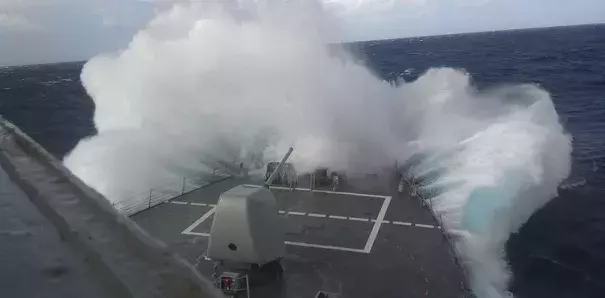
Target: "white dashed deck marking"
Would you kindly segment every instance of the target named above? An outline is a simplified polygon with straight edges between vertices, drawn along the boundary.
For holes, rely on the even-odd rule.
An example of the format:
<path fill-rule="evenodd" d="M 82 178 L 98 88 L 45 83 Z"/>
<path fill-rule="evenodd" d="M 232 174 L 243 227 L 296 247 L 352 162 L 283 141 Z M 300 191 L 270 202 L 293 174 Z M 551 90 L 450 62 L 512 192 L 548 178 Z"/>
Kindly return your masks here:
<path fill-rule="evenodd" d="M 316 189 L 302 188 L 298 187 L 295 191 L 304 191 L 308 192 L 325 193 L 330 194 L 343 195 L 361 197 L 376 198 L 380 198 L 384 199 L 390 196 L 379 195 L 369 194 L 360 193 L 344 192 L 326 190 Z M 291 189 L 287 187 L 275 186 L 270 186 L 270 189 L 282 190 L 291 191 Z M 261 186 L 255 185 L 247 184 L 244 186 L 255 187 L 259 187 Z"/>
<path fill-rule="evenodd" d="M 176 201 L 171 201 L 172 204 L 176 204 L 185 205 L 189 204 L 188 202 Z"/>
<path fill-rule="evenodd" d="M 314 192 L 359 197 L 382 198 L 383 200 L 380 210 L 376 218 L 367 218 L 307 212 L 284 210 L 277 211 L 285 217 L 290 216 L 321 218 L 337 220 L 343 220 L 372 223 L 373 225 L 365 245 L 363 249 L 309 243 L 301 242 L 285 241 L 286 244 L 295 246 L 352 252 L 369 254 L 379 233 L 382 224 L 390 224 L 402 226 L 416 227 L 433 229 L 441 227 L 425 224 L 416 224 L 409 222 L 390 220 L 384 220 L 392 198 L 388 196 L 355 193 L 341 192 L 322 190 L 312 190 Z M 169 203 L 180 205 L 186 205 L 204 207 L 211 207 L 211 209 L 204 214 L 197 220 L 184 230 L 180 234 L 209 237 L 209 233 L 194 232 L 193 230 L 213 215 L 216 209 L 216 205 L 212 204 L 177 201 L 174 200 Z M 285 190 L 291 189 L 284 187 L 271 187 L 272 189 Z M 298 188 L 297 191 L 312 191 L 304 188 Z"/>
<path fill-rule="evenodd" d="M 190 203 L 190 205 L 196 206 L 200 206 L 204 207 L 208 206 L 208 204 L 198 203 L 192 203 L 194 202 Z"/>
<path fill-rule="evenodd" d="M 308 213 L 307 216 L 311 217 L 324 218 L 328 216 L 324 214 L 312 213 Z"/>
<path fill-rule="evenodd" d="M 425 224 L 416 224 L 408 222 L 399 221 L 391 220 L 381 220 L 368 218 L 352 217 L 345 216 L 316 213 L 308 212 L 310 213 L 303 212 L 283 210 L 278 210 L 279 214 L 288 215 L 300 216 L 304 216 L 318 218 L 322 218 L 342 220 L 346 220 L 362 222 L 366 222 L 386 224 L 390 224 L 404 226 L 412 226 L 424 228 L 432 228 L 441 229 L 441 226 L 437 226 Z M 216 204 L 210 204 L 189 202 L 177 201 L 169 201 L 173 204 L 184 205 L 189 205 L 203 207 L 216 207 Z"/>

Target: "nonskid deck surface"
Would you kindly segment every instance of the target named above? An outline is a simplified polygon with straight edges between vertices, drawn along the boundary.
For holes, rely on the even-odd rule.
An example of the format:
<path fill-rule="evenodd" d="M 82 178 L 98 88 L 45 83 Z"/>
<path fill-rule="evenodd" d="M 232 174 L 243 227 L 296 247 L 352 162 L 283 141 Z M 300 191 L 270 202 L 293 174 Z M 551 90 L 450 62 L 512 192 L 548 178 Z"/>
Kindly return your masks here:
<path fill-rule="evenodd" d="M 53 225 L 29 199 L 27 195 L 18 184 L 14 182 L 0 164 L 0 293 L 0 297 L 47 297 L 51 298 L 74 297 L 85 297 L 98 298 L 115 296 L 113 289 L 107 289 L 96 283 L 96 277 L 87 267 L 66 241 L 61 239 Z"/>
<path fill-rule="evenodd" d="M 285 272 L 282 281 L 254 287 L 250 291 L 251 297 L 274 297 L 303 298 L 314 297 L 320 291 L 337 294 L 344 298 L 393 297 L 466 297 L 463 274 L 455 262 L 438 224 L 434 221 L 429 211 L 422 207 L 417 198 L 395 192 L 396 187 L 389 181 L 373 175 L 349 180 L 347 185 L 335 192 L 324 187 L 309 192 L 308 183 L 302 179 L 296 192 L 284 187 L 272 187 L 286 233 L 287 255 L 281 262 Z M 196 265 L 202 274 L 210 278 L 213 270 L 213 262 L 204 258 L 215 206 L 220 194 L 239 184 L 260 185 L 261 180 L 233 178 L 206 187 L 130 217 L 151 234 L 166 242 L 172 249 Z"/>

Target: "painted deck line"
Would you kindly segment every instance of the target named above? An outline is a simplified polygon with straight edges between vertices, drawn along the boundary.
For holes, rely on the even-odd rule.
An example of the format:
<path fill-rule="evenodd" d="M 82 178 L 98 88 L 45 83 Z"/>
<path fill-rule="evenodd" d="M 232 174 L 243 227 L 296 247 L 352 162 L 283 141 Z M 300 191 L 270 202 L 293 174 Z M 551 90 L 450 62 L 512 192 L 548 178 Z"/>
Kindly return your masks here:
<path fill-rule="evenodd" d="M 215 212 L 216 208 L 217 207 L 213 207 L 192 224 L 184 230 L 184 231 L 180 233 L 183 234 L 191 233 L 193 229 L 194 229 L 204 221 L 210 217 Z"/>
<path fill-rule="evenodd" d="M 364 250 L 366 253 L 370 253 L 380 229 L 383 222 L 389 206 L 390 205 L 391 197 L 386 197 L 383 202 L 381 209 L 375 222 L 366 244 Z"/>
<path fill-rule="evenodd" d="M 376 198 L 381 198 L 385 199 L 389 196 L 382 195 L 366 194 L 362 193 L 344 192 L 326 190 L 316 189 L 302 188 L 298 187 L 295 191 L 302 191 L 322 193 L 341 195 L 345 195 L 361 197 Z M 277 186 L 270 186 L 270 189 L 283 190 L 291 191 L 291 189 L 287 187 Z M 255 187 L 260 187 L 262 186 L 256 185 L 251 185 L 247 184 L 244 186 Z"/>
<path fill-rule="evenodd" d="M 312 213 L 308 213 L 307 216 L 311 217 L 324 218 L 328 216 L 325 214 Z"/>
<path fill-rule="evenodd" d="M 347 252 L 362 253 L 367 254 L 366 250 L 361 249 L 345 247 L 334 246 L 299 242 L 285 241 L 286 246 L 287 245 L 303 247 L 330 250 L 342 251 Z M 211 235 L 208 233 L 193 232 L 189 231 L 188 232 L 184 231 L 182 234 L 195 236 L 208 237 Z"/>
<path fill-rule="evenodd" d="M 370 222 L 371 219 L 367 218 L 350 217 L 349 218 L 348 216 L 348 220 L 357 221 L 366 222 Z"/>
<path fill-rule="evenodd" d="M 396 221 L 392 221 L 392 224 L 397 225 L 412 226 L 412 223 L 408 222 Z"/>
<path fill-rule="evenodd" d="M 383 224 L 390 224 L 404 226 L 413 226 L 423 228 L 429 228 L 442 229 L 442 226 L 437 226 L 425 224 L 421 224 L 401 221 L 389 220 L 384 220 L 365 218 L 355 217 L 351 217 L 336 215 L 329 215 L 320 213 L 279 210 L 279 214 L 285 215 L 304 216 L 312 217 L 317 218 L 322 218 L 344 220 L 356 221 L 361 222 L 370 222 L 376 224 L 378 223 Z M 188 205 L 202 207 L 216 207 L 216 204 L 210 204 L 189 202 L 179 201 L 170 201 L 169 203 L 180 205 Z M 450 231 L 445 231 L 454 234 L 465 233 L 460 230 L 452 230 Z M 385 206 L 386 200 L 383 203 L 383 207 Z"/>
<path fill-rule="evenodd" d="M 350 248 L 346 247 L 333 246 L 327 245 L 313 244 L 301 242 L 297 242 L 285 241 L 286 244 L 289 245 L 304 247 L 315 248 L 330 250 L 344 251 L 347 252 L 363 253 L 367 254 L 369 252 L 367 252 L 363 249 Z"/>
<path fill-rule="evenodd" d="M 181 234 L 188 235 L 199 236 L 208 237 L 211 235 L 208 233 L 190 232 L 184 232 L 186 231 L 182 232 Z"/>

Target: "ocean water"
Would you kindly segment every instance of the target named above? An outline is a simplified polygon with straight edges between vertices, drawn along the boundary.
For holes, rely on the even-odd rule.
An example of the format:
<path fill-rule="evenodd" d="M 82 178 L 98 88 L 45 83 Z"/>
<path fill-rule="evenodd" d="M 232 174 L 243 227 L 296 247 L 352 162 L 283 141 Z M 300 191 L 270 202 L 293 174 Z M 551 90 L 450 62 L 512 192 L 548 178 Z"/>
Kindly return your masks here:
<path fill-rule="evenodd" d="M 370 65 L 386 78 L 393 79 L 397 77 L 413 80 L 429 67 L 446 66 L 464 69 L 471 74 L 480 89 L 510 83 L 536 83 L 549 91 L 566 128 L 573 136 L 573 161 L 568 190 L 561 191 L 559 196 L 533 215 L 520 231 L 508 240 L 506 251 L 514 275 L 509 287 L 516 297 L 605 297 L 605 25 L 600 25 L 482 33 L 370 42 L 364 45 L 360 51 Z"/>
<path fill-rule="evenodd" d="M 429 68 L 444 66 L 463 69 L 470 74 L 479 89 L 511 84 L 528 83 L 537 84 L 549 91 L 565 127 L 573 136 L 573 159 L 572 174 L 557 197 L 532 216 L 519 232 L 511 236 L 506 246 L 506 253 L 513 275 L 509 289 L 518 297 L 603 297 L 605 293 L 605 145 L 605 26 L 601 25 L 484 33 L 366 42 L 347 46 L 381 77 L 391 81 L 399 80 L 414 81 Z M 76 62 L 0 69 L 0 113 L 19 126 L 57 157 L 62 158 L 83 138 L 97 133 L 93 122 L 94 105 L 82 86 L 80 75 L 83 63 Z"/>

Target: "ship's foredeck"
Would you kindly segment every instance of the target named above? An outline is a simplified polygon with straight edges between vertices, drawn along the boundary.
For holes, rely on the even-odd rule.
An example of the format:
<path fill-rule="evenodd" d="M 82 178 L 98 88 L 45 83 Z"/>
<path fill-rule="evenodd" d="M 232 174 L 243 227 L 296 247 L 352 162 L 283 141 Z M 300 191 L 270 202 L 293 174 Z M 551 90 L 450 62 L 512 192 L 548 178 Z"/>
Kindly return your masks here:
<path fill-rule="evenodd" d="M 302 187 L 293 192 L 284 187 L 272 187 L 286 232 L 287 256 L 281 261 L 284 271 L 282 282 L 251 288 L 251 297 L 313 298 L 320 291 L 341 295 L 332 297 L 362 298 L 375 297 L 468 297 L 462 272 L 456 264 L 439 226 L 433 219 L 429 210 L 424 209 L 417 198 L 397 192 L 391 180 L 381 175 L 371 175 L 365 177 L 351 178 L 341 190 L 335 191 L 317 189 L 310 192 L 303 179 L 298 185 Z M 212 262 L 204 258 L 213 217 L 214 208 L 220 194 L 239 184 L 252 184 L 259 185 L 261 181 L 249 178 L 231 178 L 195 191 L 130 217 L 146 231 L 167 243 L 170 248 L 194 263 L 200 272 L 210 279 L 213 269 Z"/>

